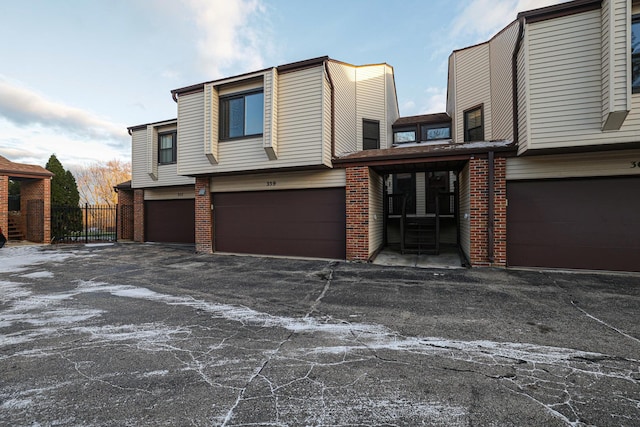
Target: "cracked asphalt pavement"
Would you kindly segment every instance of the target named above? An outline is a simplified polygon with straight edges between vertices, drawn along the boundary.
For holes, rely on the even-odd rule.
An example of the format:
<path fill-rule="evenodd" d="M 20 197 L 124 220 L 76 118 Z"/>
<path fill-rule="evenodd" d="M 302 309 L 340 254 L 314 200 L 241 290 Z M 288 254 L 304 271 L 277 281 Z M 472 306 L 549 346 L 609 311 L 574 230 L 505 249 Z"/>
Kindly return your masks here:
<path fill-rule="evenodd" d="M 363 425 L 640 426 L 640 277 L 636 275 L 578 274 L 486 269 L 462 270 L 416 269 L 330 261 L 195 254 L 190 248 L 140 244 L 3 248 L 0 252 L 0 425 L 186 425 L 359 426 Z"/>

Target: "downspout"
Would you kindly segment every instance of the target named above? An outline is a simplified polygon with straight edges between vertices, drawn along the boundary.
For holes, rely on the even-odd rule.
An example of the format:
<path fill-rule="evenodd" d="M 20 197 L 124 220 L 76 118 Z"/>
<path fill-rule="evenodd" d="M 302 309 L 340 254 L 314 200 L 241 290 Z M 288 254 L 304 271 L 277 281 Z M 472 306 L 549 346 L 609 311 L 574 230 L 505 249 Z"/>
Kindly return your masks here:
<path fill-rule="evenodd" d="M 327 76 L 329 82 L 331 93 L 331 156 L 332 160 L 336 159 L 335 150 L 335 90 L 334 85 L 328 65 L 328 59 L 324 61 L 325 72 Z"/>
<path fill-rule="evenodd" d="M 487 244 L 488 259 L 492 264 L 494 261 L 494 216 L 495 218 L 494 209 L 494 152 L 489 150 L 488 155 L 488 223 Z"/>
<path fill-rule="evenodd" d="M 514 145 L 518 145 L 519 137 L 519 128 L 518 121 L 519 123 L 518 106 L 518 69 L 517 65 L 518 61 L 518 56 L 521 48 L 524 31 L 524 18 L 520 18 L 518 34 L 512 58 L 512 103 L 513 137 Z"/>

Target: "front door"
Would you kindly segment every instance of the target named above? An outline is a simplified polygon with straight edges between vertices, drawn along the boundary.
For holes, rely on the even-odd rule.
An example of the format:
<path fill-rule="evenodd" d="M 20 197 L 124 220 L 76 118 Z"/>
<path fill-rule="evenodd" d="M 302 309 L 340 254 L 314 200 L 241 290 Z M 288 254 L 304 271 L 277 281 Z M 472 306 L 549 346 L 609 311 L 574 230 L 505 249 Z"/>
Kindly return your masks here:
<path fill-rule="evenodd" d="M 431 172 L 427 172 L 426 177 L 426 205 L 427 213 L 436 213 L 436 201 L 439 196 L 444 193 L 448 195 L 449 191 L 449 171 L 433 171 Z M 439 214 L 450 214 L 451 207 L 449 202 L 450 198 L 448 197 L 441 197 L 439 201 Z"/>
<path fill-rule="evenodd" d="M 393 194 L 403 194 L 407 196 L 406 207 L 406 214 L 416 214 L 416 180 L 415 173 L 399 173 L 394 175 L 393 186 Z"/>

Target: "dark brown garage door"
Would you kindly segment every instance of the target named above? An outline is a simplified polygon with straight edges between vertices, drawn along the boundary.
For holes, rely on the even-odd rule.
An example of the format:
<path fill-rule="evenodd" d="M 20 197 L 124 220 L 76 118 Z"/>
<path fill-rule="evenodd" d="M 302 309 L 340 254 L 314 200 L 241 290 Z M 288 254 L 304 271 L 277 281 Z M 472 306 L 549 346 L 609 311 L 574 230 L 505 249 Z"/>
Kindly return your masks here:
<path fill-rule="evenodd" d="M 214 216 L 215 250 L 226 252 L 331 258 L 344 259 L 346 249 L 345 188 L 330 188 L 332 189 L 287 190 L 263 192 L 219 193 L 214 194 Z"/>
<path fill-rule="evenodd" d="M 195 204 L 193 199 L 189 200 L 161 200 L 145 201 L 145 240 L 152 242 L 195 243 Z"/>
<path fill-rule="evenodd" d="M 640 177 L 614 177 L 610 178 L 553 180 L 523 182 L 507 182 L 508 207 L 507 216 L 507 260 L 509 265 L 561 268 L 593 269 L 629 271 L 640 271 Z"/>

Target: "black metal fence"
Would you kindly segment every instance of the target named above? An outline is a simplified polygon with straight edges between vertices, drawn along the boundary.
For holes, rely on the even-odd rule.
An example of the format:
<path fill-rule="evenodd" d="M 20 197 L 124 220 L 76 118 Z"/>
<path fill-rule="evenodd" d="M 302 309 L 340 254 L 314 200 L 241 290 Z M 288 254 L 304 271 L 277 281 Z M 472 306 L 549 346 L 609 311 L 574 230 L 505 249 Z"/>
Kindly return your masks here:
<path fill-rule="evenodd" d="M 117 211 L 117 206 L 103 205 L 86 205 L 82 207 L 67 207 L 55 206 L 51 208 L 51 234 L 53 243 L 73 243 L 82 242 L 86 243 L 95 242 L 114 242 L 118 239 L 116 234 L 118 220 Z"/>

